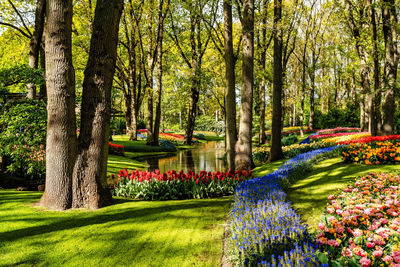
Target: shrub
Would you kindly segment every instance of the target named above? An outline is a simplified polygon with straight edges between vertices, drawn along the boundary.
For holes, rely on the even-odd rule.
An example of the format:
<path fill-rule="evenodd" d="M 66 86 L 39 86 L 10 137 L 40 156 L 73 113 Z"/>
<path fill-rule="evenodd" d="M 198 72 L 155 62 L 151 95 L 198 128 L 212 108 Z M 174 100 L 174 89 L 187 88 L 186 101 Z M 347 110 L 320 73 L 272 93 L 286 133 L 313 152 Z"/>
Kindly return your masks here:
<path fill-rule="evenodd" d="M 328 198 L 329 202 L 326 213 L 322 221 L 319 225 L 319 232 L 317 237 L 317 241 L 321 248 L 329 252 L 329 261 L 332 266 L 398 266 L 400 263 L 400 249 L 399 245 L 400 235 L 400 210 L 399 191 L 400 176 L 388 174 L 376 174 L 372 173 L 358 179 L 336 196 L 331 194 Z"/>
<path fill-rule="evenodd" d="M 344 109 L 338 109 L 334 108 L 329 110 L 326 114 L 321 113 L 319 110 L 315 110 L 315 115 L 314 119 L 315 123 L 315 129 L 326 129 L 336 127 L 359 127 L 359 118 L 360 112 L 358 106 L 349 105 Z M 304 122 L 308 124 L 308 121 Z"/>
<path fill-rule="evenodd" d="M 297 142 L 298 138 L 298 136 L 296 135 L 288 135 L 290 136 L 286 136 L 281 139 L 281 142 L 282 146 L 288 146 L 293 144 Z"/>
<path fill-rule="evenodd" d="M 121 170 L 118 175 L 118 181 L 114 186 L 113 195 L 118 196 L 127 197 L 135 199 L 152 200 L 182 199 L 205 198 L 216 197 L 233 194 L 238 183 L 252 177 L 251 172 L 231 171 L 225 172 L 207 172 L 203 171 L 198 174 L 191 171 L 185 174 L 183 170 L 178 173 L 175 171 L 171 171 L 161 174 L 158 169 L 154 172 L 139 171 L 139 170 L 129 172 L 126 170 Z"/>

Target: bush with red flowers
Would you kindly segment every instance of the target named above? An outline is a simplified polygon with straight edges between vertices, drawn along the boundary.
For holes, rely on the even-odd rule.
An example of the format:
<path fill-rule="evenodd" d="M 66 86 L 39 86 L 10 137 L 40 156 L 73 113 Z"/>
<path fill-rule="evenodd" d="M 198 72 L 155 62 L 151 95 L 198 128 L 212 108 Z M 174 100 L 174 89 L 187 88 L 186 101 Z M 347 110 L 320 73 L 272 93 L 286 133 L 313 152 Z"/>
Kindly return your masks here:
<path fill-rule="evenodd" d="M 135 199 L 150 200 L 185 199 L 193 199 L 217 197 L 227 195 L 232 195 L 238 183 L 245 180 L 252 178 L 252 172 L 241 171 L 215 172 L 210 172 L 202 171 L 198 174 L 191 171 L 185 174 L 182 169 L 180 172 L 170 171 L 166 173 L 160 173 L 159 169 L 154 172 L 139 171 L 139 170 L 129 172 L 125 169 L 120 171 L 118 175 L 118 179 L 114 187 L 113 194 L 116 196 L 126 197 Z"/>
<path fill-rule="evenodd" d="M 399 186 L 400 180 L 400 176 L 382 173 L 378 174 L 372 173 L 355 181 L 353 185 L 349 186 L 336 196 L 332 195 L 328 196 L 329 202 L 327 209 L 327 214 L 319 225 L 319 232 L 317 236 L 317 242 L 322 249 L 329 252 L 330 266 L 400 266 L 400 190 Z"/>
<path fill-rule="evenodd" d="M 124 156 L 124 146 L 116 144 L 111 144 L 113 143 L 109 142 L 109 154 Z"/>

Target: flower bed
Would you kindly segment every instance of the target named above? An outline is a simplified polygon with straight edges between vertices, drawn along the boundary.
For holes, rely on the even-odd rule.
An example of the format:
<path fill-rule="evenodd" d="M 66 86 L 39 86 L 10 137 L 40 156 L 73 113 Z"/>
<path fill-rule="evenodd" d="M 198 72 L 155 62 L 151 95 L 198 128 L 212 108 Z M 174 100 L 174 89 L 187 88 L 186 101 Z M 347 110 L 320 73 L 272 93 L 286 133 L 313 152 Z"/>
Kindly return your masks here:
<path fill-rule="evenodd" d="M 399 198 L 400 192 L 399 186 L 400 180 L 400 176 L 396 176 L 388 174 L 376 174 L 372 173 L 357 180 L 350 186 L 345 189 L 337 196 L 332 195 L 328 197 L 330 203 L 327 208 L 327 213 L 323 220 L 319 225 L 320 230 L 317 241 L 321 248 L 329 252 L 329 259 L 332 266 L 400 266 L 400 247 L 399 243 L 400 239 L 400 202 Z"/>
<path fill-rule="evenodd" d="M 325 134 L 341 132 L 358 132 L 362 129 L 359 128 L 345 127 L 337 127 L 332 129 L 328 129 L 318 130 L 317 133 L 320 134 Z"/>
<path fill-rule="evenodd" d="M 297 178 L 299 173 L 308 171 L 312 165 L 328 152 L 332 152 L 336 147 L 328 147 L 301 154 L 283 164 L 278 170 L 263 177 L 248 180 L 239 184 L 236 189 L 234 206 L 231 215 L 232 243 L 233 259 L 238 265 L 251 266 L 274 264 L 273 266 L 280 264 L 284 266 L 304 266 L 307 262 L 317 264 L 318 261 L 306 225 L 302 223 L 300 217 L 292 208 L 286 198 L 285 188 Z"/>
<path fill-rule="evenodd" d="M 327 142 L 339 144 L 339 143 L 348 141 L 361 139 L 362 138 L 369 137 L 372 135 L 369 133 L 357 133 L 353 134 L 334 137 L 323 139 L 324 142 Z"/>
<path fill-rule="evenodd" d="M 332 144 L 324 142 L 312 142 L 314 143 L 296 144 L 282 147 L 282 150 L 286 158 L 292 158 L 302 153 L 308 152 L 314 150 L 327 147 L 332 146 Z M 270 147 L 257 147 L 253 149 L 253 155 L 254 159 L 260 162 L 265 162 L 268 160 L 270 151 Z"/>
<path fill-rule="evenodd" d="M 354 140 L 350 140 L 338 142 L 338 144 L 342 145 L 346 145 L 354 143 L 362 144 L 375 142 L 378 141 L 382 142 L 387 141 L 389 141 L 400 140 L 400 135 L 391 135 L 387 136 L 374 136 L 366 137 Z"/>
<path fill-rule="evenodd" d="M 360 132 L 341 132 L 339 133 L 321 134 L 319 134 L 311 136 L 310 137 L 311 140 L 321 139 L 325 139 L 334 137 L 343 136 L 359 134 L 366 134 L 369 132 L 358 133 Z"/>
<path fill-rule="evenodd" d="M 129 172 L 126 170 L 121 170 L 118 175 L 118 180 L 114 186 L 113 195 L 118 196 L 127 197 L 135 199 L 150 200 L 184 199 L 216 197 L 233 194 L 237 184 L 252 177 L 252 173 L 244 171 L 212 172 L 207 172 L 203 171 L 197 174 L 191 171 L 187 173 L 173 171 L 169 171 L 166 173 L 160 173 L 158 169 L 154 172 L 139 171 L 139 170 Z"/>
<path fill-rule="evenodd" d="M 123 145 L 115 144 L 111 144 L 113 143 L 109 142 L 109 154 L 118 155 L 119 155 L 123 156 L 124 154 L 124 149 L 125 149 Z"/>
<path fill-rule="evenodd" d="M 375 142 L 377 143 L 365 144 L 351 144 L 342 148 L 342 154 L 345 162 L 349 162 L 364 163 L 368 165 L 375 164 L 375 165 L 384 164 L 391 164 L 395 163 L 400 162 L 400 142 L 394 142 L 396 143 L 388 142 Z"/>

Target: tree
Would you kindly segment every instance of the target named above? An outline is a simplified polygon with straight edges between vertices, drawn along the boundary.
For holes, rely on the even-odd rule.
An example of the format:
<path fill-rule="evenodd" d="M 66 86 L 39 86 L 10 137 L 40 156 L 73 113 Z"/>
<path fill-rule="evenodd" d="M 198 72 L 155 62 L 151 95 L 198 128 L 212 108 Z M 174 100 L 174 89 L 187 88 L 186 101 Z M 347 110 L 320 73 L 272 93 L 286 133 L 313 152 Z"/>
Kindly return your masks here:
<path fill-rule="evenodd" d="M 282 13 L 282 0 L 274 0 L 274 28 L 273 32 L 274 36 L 274 50 L 273 73 L 273 105 L 272 122 L 271 145 L 270 156 L 269 161 L 275 161 L 283 158 L 283 155 L 281 142 L 282 116 L 282 88 L 283 84 L 282 77 L 283 72 L 282 67 L 282 51 L 283 47 L 282 38 L 282 27 L 281 23 Z"/>
<path fill-rule="evenodd" d="M 395 92 L 397 92 L 397 70 L 399 59 L 399 54 L 397 46 L 397 29 L 398 25 L 396 8 L 394 0 L 382 0 L 382 28 L 384 37 L 385 49 L 384 69 L 382 101 L 382 130 L 383 134 L 388 135 L 393 134 L 394 128 L 395 98 Z"/>
<path fill-rule="evenodd" d="M 39 56 L 40 46 L 41 46 L 44 27 L 45 13 L 45 8 L 46 0 L 37 0 L 36 6 L 35 17 L 35 27 L 30 41 L 29 62 L 29 66 L 34 69 L 38 69 L 39 65 Z M 27 95 L 28 98 L 32 99 L 36 97 L 36 89 L 35 85 L 30 83 L 27 87 L 28 94 Z M 41 97 L 45 97 L 42 91 L 41 93 Z"/>
<path fill-rule="evenodd" d="M 111 104 L 111 90 L 116 62 L 117 52 L 119 22 L 123 6 L 123 0 L 98 0 L 96 4 L 95 16 L 93 23 L 93 31 L 90 44 L 90 51 L 83 84 L 83 89 L 81 115 L 81 123 L 79 139 L 77 159 L 75 164 L 72 187 L 73 193 L 72 208 L 88 207 L 94 209 L 107 205 L 111 202 L 111 194 L 107 187 L 106 177 Z"/>
<path fill-rule="evenodd" d="M 72 203 L 72 177 L 73 169 L 76 157 L 76 146 L 77 142 L 76 137 L 75 106 L 75 87 L 74 70 L 72 64 L 71 28 L 72 24 L 72 0 L 49 0 L 47 6 L 46 14 L 47 22 L 45 27 L 46 41 L 45 49 L 46 57 L 46 65 L 47 95 L 48 99 L 47 110 L 48 114 L 47 121 L 46 160 L 46 189 L 39 203 L 41 205 L 49 208 L 62 210 L 70 208 Z"/>
<path fill-rule="evenodd" d="M 235 145 L 237 141 L 236 116 L 236 104 L 235 81 L 235 59 L 233 49 L 232 22 L 232 4 L 231 0 L 224 0 L 224 29 L 225 51 L 225 58 L 226 70 L 225 74 L 226 84 L 225 100 L 226 120 L 226 147 L 228 168 L 233 170 L 235 167 Z"/>
<path fill-rule="evenodd" d="M 119 21 L 123 5 L 122 0 L 97 0 L 89 57 L 85 73 L 83 88 L 81 132 L 78 144 L 76 135 L 75 112 L 75 87 L 74 70 L 72 64 L 71 35 L 72 27 L 72 1 L 49 0 L 47 12 L 46 37 L 46 78 L 48 82 L 48 110 L 46 156 L 46 190 L 38 204 L 49 208 L 64 210 L 72 207 L 77 208 L 81 207 L 98 208 L 108 203 L 111 198 L 110 192 L 107 191 L 105 181 L 108 146 L 110 115 L 110 94 L 116 59 L 116 50 L 118 37 Z"/>
<path fill-rule="evenodd" d="M 235 158 L 235 165 L 237 170 L 249 170 L 253 168 L 254 164 L 252 158 L 252 122 L 253 116 L 252 112 L 253 108 L 253 78 L 254 56 L 254 0 L 245 0 L 243 3 L 243 16 L 242 20 L 243 44 L 242 80 L 240 115 L 239 136 L 235 149 L 236 153 Z"/>

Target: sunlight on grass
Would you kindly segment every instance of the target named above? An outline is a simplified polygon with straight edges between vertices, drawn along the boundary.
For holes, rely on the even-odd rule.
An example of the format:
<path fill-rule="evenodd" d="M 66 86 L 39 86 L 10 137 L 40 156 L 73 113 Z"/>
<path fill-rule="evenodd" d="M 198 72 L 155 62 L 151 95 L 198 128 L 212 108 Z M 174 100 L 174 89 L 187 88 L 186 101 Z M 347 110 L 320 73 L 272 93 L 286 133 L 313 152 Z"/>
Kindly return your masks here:
<path fill-rule="evenodd" d="M 288 195 L 288 199 L 293 203 L 293 207 L 301 214 L 303 220 L 312 227 L 316 226 L 320 220 L 321 216 L 324 212 L 327 204 L 327 197 L 331 194 L 335 194 L 346 187 L 347 185 L 357 177 L 373 172 L 399 172 L 399 165 L 368 165 L 343 163 L 342 159 L 338 157 L 338 158 L 329 159 L 325 160 L 314 166 L 313 171 L 293 185 L 290 189 Z"/>
<path fill-rule="evenodd" d="M 127 157 L 114 155 L 108 155 L 107 174 L 107 175 L 116 174 L 121 170 L 127 168 L 131 170 L 140 169 L 145 171 L 146 165 L 145 163 L 134 160 Z"/>
<path fill-rule="evenodd" d="M 289 159 L 283 159 L 270 163 L 264 164 L 260 166 L 253 169 L 253 173 L 254 177 L 259 177 L 264 176 L 278 169 L 282 164 L 288 160 Z"/>
<path fill-rule="evenodd" d="M 42 194 L 35 192 L 19 192 L 12 190 L 0 190 L 0 244 L 1 266 L 24 265 L 59 266 L 96 266 L 220 266 L 222 248 L 223 226 L 233 197 L 215 199 L 172 201 L 138 201 L 117 199 L 115 204 L 96 211 L 74 210 L 64 212 L 46 211 L 31 206 L 30 203 L 37 201 Z"/>

